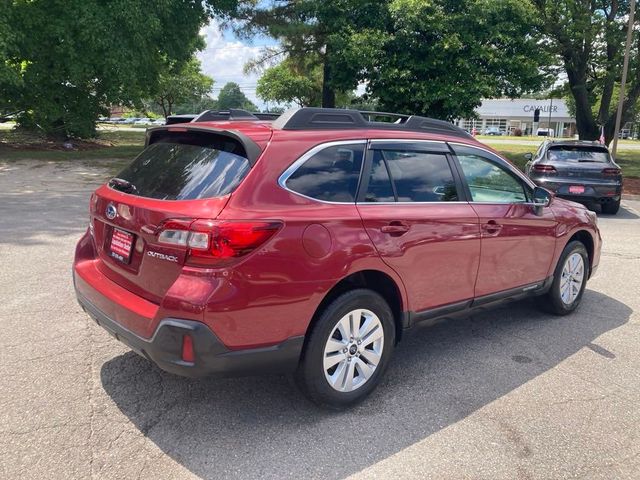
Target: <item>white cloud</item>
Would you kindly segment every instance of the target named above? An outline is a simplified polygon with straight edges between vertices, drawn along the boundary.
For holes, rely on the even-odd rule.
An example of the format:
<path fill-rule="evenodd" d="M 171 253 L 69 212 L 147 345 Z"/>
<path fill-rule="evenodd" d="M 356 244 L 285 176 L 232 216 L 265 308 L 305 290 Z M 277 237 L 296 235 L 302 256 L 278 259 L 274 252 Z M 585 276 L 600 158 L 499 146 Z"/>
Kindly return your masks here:
<path fill-rule="evenodd" d="M 213 94 L 216 98 L 220 90 L 227 82 L 235 82 L 239 84 L 242 90 L 253 102 L 262 108 L 263 104 L 256 96 L 255 92 L 257 81 L 260 75 L 253 73 L 245 75 L 243 71 L 244 65 L 249 61 L 259 56 L 264 46 L 246 44 L 237 39 L 226 39 L 217 21 L 212 21 L 209 25 L 201 30 L 201 35 L 205 37 L 206 48 L 197 55 L 201 62 L 203 72 L 215 80 Z"/>

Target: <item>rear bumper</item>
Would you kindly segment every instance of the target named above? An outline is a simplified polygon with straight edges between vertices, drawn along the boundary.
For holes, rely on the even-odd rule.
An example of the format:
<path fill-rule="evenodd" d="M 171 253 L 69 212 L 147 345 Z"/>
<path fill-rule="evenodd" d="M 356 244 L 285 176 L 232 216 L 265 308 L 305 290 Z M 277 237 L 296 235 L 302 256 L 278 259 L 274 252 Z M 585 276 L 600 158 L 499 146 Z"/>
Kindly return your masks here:
<path fill-rule="evenodd" d="M 272 373 L 286 373 L 296 370 L 302 349 L 304 337 L 292 337 L 277 345 L 261 348 L 242 350 L 229 350 L 204 323 L 190 320 L 167 318 L 160 321 L 152 337 L 148 339 L 140 337 L 110 318 L 76 290 L 78 302 L 94 321 L 118 340 L 162 369 L 173 374 L 189 377 L 216 376 L 242 376 Z M 194 362 L 182 361 L 182 345 L 185 334 L 192 338 L 194 350 Z"/>
<path fill-rule="evenodd" d="M 622 182 L 608 182 L 604 181 L 596 182 L 577 178 L 574 180 L 570 180 L 559 178 L 551 178 L 531 176 L 532 180 L 537 184 L 555 193 L 556 196 L 577 202 L 603 202 L 616 201 L 620 200 L 622 193 Z M 572 193 L 569 188 L 573 186 L 584 186 L 584 193 L 578 194 Z"/>

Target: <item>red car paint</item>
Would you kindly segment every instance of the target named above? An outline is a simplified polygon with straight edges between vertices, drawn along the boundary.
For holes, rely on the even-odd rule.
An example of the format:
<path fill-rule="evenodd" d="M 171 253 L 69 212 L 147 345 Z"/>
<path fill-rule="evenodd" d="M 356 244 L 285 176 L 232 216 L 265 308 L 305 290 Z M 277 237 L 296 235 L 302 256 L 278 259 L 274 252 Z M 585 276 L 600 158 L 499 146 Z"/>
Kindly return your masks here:
<path fill-rule="evenodd" d="M 526 205 L 461 202 L 422 204 L 331 204 L 310 199 L 281 188 L 277 181 L 284 171 L 305 153 L 317 145 L 336 140 L 398 139 L 461 143 L 486 150 L 485 146 L 471 138 L 463 140 L 445 135 L 383 130 L 286 131 L 271 128 L 268 123 L 219 122 L 197 124 L 197 129 L 221 129 L 243 133 L 258 145 L 263 152 L 234 192 L 219 198 L 171 201 L 151 199 L 119 192 L 104 184 L 93 196 L 90 209 L 91 227 L 79 241 L 74 262 L 74 277 L 77 291 L 118 324 L 142 338 L 151 339 L 161 319 L 176 318 L 204 322 L 230 351 L 277 345 L 290 337 L 304 336 L 324 297 L 342 280 L 357 272 L 376 271 L 388 276 L 396 286 L 401 312 L 419 312 L 545 280 L 551 275 L 561 251 L 572 236 L 580 232 L 591 238 L 591 267 L 598 267 L 601 240 L 592 215 L 576 204 L 556 199 L 539 217 Z M 260 248 L 227 267 L 204 268 L 185 265 L 185 250 L 157 242 L 157 227 L 167 220 L 176 218 L 282 222 L 282 228 Z M 110 257 L 105 249 L 115 227 L 131 232 L 137 236 L 130 263 L 126 265 Z M 396 236 L 382 230 L 389 224 L 408 228 L 404 234 Z M 111 202 L 118 210 L 117 218 L 109 220 L 104 213 Z M 167 128 L 171 132 L 188 132 L 193 126 L 188 124 Z M 523 174 L 518 174 L 522 181 L 533 187 Z"/>

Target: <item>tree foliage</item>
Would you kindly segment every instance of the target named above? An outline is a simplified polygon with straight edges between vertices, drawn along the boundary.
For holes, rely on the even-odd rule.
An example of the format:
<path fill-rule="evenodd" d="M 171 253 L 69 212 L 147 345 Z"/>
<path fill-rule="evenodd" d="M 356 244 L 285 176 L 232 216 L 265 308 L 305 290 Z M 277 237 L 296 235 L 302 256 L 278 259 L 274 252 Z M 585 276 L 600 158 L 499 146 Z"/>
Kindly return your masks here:
<path fill-rule="evenodd" d="M 188 103 L 195 103 L 202 100 L 210 92 L 214 82 L 211 78 L 201 73 L 200 68 L 200 63 L 197 59 L 193 58 L 185 63 L 178 63 L 168 68 L 166 72 L 160 72 L 159 78 L 158 87 L 154 96 L 154 101 L 160 108 L 165 118 L 173 113 L 174 108 L 176 105 Z"/>
<path fill-rule="evenodd" d="M 266 69 L 258 81 L 256 93 L 262 100 L 287 104 L 294 104 L 300 107 L 307 106 L 317 106 L 321 105 L 322 83 L 322 70 L 319 66 L 315 65 L 308 69 L 299 69 L 291 59 L 287 59 L 277 65 Z"/>
<path fill-rule="evenodd" d="M 95 131 L 95 119 L 105 112 L 105 107 L 114 104 L 134 105 L 151 96 L 157 87 L 160 75 L 168 65 L 177 65 L 188 60 L 202 44 L 198 31 L 207 19 L 207 13 L 200 0 L 159 0 L 152 2 L 141 0 L 16 0 L 4 3 L 11 19 L 9 31 L 14 47 L 1 53 L 5 56 L 3 63 L 20 79 L 11 96 L 15 107 L 24 111 L 19 121 L 25 126 L 42 129 L 45 133 L 66 136 L 91 136 Z M 10 88 L 3 74 L 0 78 L 0 93 Z"/>
<path fill-rule="evenodd" d="M 217 105 L 218 109 L 223 110 L 228 110 L 232 108 L 242 109 L 249 111 L 256 111 L 258 110 L 257 106 L 250 101 L 242 91 L 237 83 L 233 82 L 227 82 L 222 88 L 218 96 Z"/>
<path fill-rule="evenodd" d="M 616 98 L 621 74 L 629 6 L 629 0 L 604 0 L 600 1 L 568 0 L 533 0 L 546 34 L 546 48 L 553 53 L 566 72 L 572 103 L 575 107 L 576 121 L 580 139 L 596 140 L 600 135 L 600 126 L 604 126 L 607 143 L 613 138 L 615 126 Z M 629 79 L 623 110 L 623 122 L 632 120 L 640 97 L 640 36 L 636 30 L 634 37 Z"/>
<path fill-rule="evenodd" d="M 305 63 L 308 71 L 313 71 L 316 66 L 322 71 L 322 106 L 333 107 L 336 103 L 336 92 L 350 92 L 358 86 L 358 66 L 347 62 L 345 57 L 341 55 L 341 48 L 355 32 L 381 25 L 388 0 L 260 0 L 240 0 L 235 14 L 240 26 L 237 30 L 241 35 L 250 36 L 257 34 L 267 35 L 279 40 L 279 47 L 266 50 L 264 55 L 253 66 L 269 65 L 270 59 L 288 57 L 293 63 Z"/>
<path fill-rule="evenodd" d="M 503 96 L 514 97 L 539 88 L 549 82 L 542 69 L 547 60 L 538 45 L 537 23 L 534 10 L 529 3 L 518 0 L 393 0 L 389 6 L 389 23 L 386 30 L 355 32 L 343 51 L 352 59 L 351 63 L 363 65 L 363 79 L 368 80 L 368 91 L 377 98 L 382 109 L 408 113 L 418 113 L 449 120 L 471 115 L 482 99 Z"/>
<path fill-rule="evenodd" d="M 421 113 L 447 119 L 470 115 L 484 97 L 517 96 L 545 85 L 548 79 L 541 70 L 549 58 L 539 49 L 540 32 L 535 10 L 530 2 L 517 0 L 339 0 L 330 2 L 315 0 L 243 2 L 255 5 L 244 10 L 244 32 L 268 34 L 280 40 L 283 48 L 279 51 L 296 63 L 316 58 L 317 64 L 322 70 L 323 106 L 335 106 L 335 91 L 352 92 L 360 82 L 367 82 L 369 96 L 383 109 L 411 113 Z M 269 93 L 273 96 L 276 87 L 289 86 L 287 94 L 294 90 L 306 91 L 314 77 L 298 78 L 293 69 L 277 68 L 266 73 L 272 87 Z M 265 52 L 264 61 L 279 52 L 272 49 Z"/>

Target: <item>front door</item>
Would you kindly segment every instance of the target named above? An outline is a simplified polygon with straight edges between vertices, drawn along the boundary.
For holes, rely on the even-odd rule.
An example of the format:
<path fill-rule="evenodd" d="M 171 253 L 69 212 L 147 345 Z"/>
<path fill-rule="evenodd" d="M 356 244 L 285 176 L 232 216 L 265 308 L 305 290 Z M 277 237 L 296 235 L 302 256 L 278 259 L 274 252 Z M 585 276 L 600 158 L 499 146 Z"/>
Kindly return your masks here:
<path fill-rule="evenodd" d="M 459 194 L 462 184 L 453 174 L 452 161 L 445 143 L 385 141 L 371 141 L 368 152 L 364 178 L 357 206 L 367 232 L 383 260 L 400 275 L 403 281 L 409 298 L 409 310 L 421 312 L 437 307 L 473 299 L 480 254 L 480 233 L 477 215 L 468 203 L 460 200 Z"/>
<path fill-rule="evenodd" d="M 554 254 L 556 239 L 555 233 L 557 223 L 550 208 L 544 207 L 541 216 L 536 215 L 530 204 L 532 200 L 532 188 L 507 163 L 488 152 L 468 146 L 455 146 L 454 149 L 466 183 L 472 207 L 479 218 L 482 239 L 481 246 L 481 259 L 474 296 L 478 297 L 544 281 L 548 274 Z"/>

